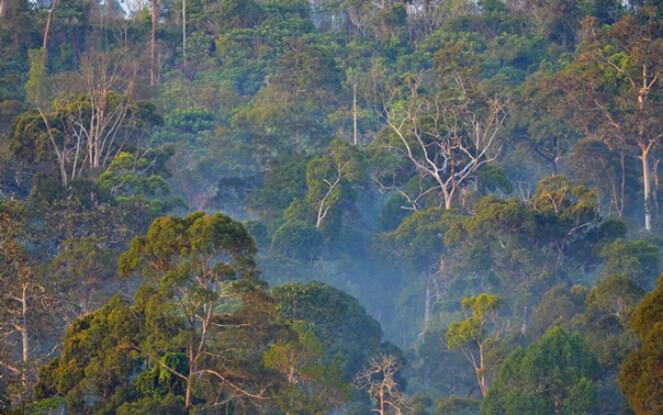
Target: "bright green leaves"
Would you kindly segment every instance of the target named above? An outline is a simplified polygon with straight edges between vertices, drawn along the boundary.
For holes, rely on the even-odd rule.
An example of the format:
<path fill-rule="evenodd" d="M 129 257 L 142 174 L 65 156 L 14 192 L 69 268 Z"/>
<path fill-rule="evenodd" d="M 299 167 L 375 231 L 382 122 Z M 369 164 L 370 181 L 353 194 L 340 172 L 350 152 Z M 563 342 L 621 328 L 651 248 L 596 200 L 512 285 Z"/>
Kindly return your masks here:
<path fill-rule="evenodd" d="M 116 393 L 121 393 L 129 386 L 131 374 L 135 373 L 143 364 L 143 360 L 135 347 L 143 332 L 140 327 L 140 312 L 116 296 L 111 299 L 109 303 L 96 312 L 77 321 L 69 328 L 60 357 L 40 371 L 39 381 L 36 386 L 39 397 L 45 397 L 54 392 L 65 397 L 69 408 L 81 414 L 91 414 L 96 413 L 113 399 Z M 94 402 L 84 399 L 91 394 L 99 397 L 100 402 Z"/>
<path fill-rule="evenodd" d="M 472 342 L 477 343 L 482 343 L 491 336 L 491 332 L 497 335 L 497 312 L 501 304 L 501 300 L 497 296 L 486 293 L 482 293 L 475 297 L 467 297 L 462 300 L 461 305 L 467 316 L 464 320 L 452 322 L 449 326 L 447 331 L 446 338 L 447 344 L 450 349 L 458 349 Z"/>
<path fill-rule="evenodd" d="M 486 293 L 482 293 L 475 297 L 466 297 L 461 302 L 466 318 L 462 320 L 453 322 L 448 326 L 446 334 L 446 342 L 449 349 L 463 349 L 465 355 L 474 369 L 481 394 L 484 398 L 488 390 L 488 384 L 490 373 L 494 367 L 495 353 L 503 330 L 497 319 L 497 314 L 502 302 L 499 297 Z"/>

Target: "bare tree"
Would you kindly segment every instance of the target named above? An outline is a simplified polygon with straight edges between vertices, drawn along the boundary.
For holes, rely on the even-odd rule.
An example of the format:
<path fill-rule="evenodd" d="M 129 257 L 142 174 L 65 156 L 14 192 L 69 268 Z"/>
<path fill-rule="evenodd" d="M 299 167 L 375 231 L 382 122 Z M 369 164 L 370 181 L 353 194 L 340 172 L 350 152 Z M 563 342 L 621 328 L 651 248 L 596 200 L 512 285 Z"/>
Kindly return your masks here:
<path fill-rule="evenodd" d="M 134 103 L 132 99 L 132 82 L 125 79 L 132 76 L 125 55 L 119 56 L 101 53 L 85 57 L 81 63 L 80 78 L 84 87 L 84 93 L 75 101 L 57 102 L 52 111 L 47 113 L 38 105 L 38 110 L 40 114 L 59 169 L 62 184 L 66 185 L 70 180 L 80 176 L 85 170 L 103 168 L 108 164 L 118 152 L 124 148 L 129 136 L 128 126 L 135 120 Z"/>
<path fill-rule="evenodd" d="M 377 407 L 370 410 L 380 415 L 394 414 L 395 415 L 402 415 L 406 407 L 406 396 L 400 391 L 396 376 L 397 373 L 402 367 L 401 363 L 392 355 L 384 354 L 376 358 L 371 358 L 366 369 L 356 374 L 353 381 L 355 386 L 360 389 L 365 391 Z"/>
<path fill-rule="evenodd" d="M 441 195 L 440 207 L 448 210 L 452 208 L 454 200 L 462 186 L 469 182 L 482 165 L 494 161 L 499 153 L 497 138 L 507 116 L 507 112 L 503 100 L 497 97 L 473 97 L 466 88 L 464 80 L 459 77 L 454 80 L 457 93 L 449 95 L 448 91 L 436 93 L 430 97 L 420 96 L 417 83 L 413 82 L 409 89 L 409 97 L 385 108 L 385 123 L 395 139 L 386 144 L 389 150 L 401 155 L 411 164 L 422 179 L 422 187 L 419 195 L 406 197 L 415 208 L 421 196 L 438 191 Z"/>

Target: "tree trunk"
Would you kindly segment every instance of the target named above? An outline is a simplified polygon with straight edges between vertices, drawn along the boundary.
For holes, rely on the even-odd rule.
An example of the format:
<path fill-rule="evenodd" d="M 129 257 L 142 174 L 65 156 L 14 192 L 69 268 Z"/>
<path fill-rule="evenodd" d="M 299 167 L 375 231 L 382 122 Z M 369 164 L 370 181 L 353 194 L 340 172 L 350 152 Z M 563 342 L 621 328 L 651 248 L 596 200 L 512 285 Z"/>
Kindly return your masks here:
<path fill-rule="evenodd" d="M 479 358 L 480 362 L 479 367 L 477 371 L 477 377 L 479 385 L 481 396 L 485 397 L 487 393 L 487 385 L 485 373 L 484 349 L 483 344 L 479 342 Z"/>
<path fill-rule="evenodd" d="M 648 158 L 650 148 L 643 145 L 641 148 L 641 153 L 640 158 L 642 165 L 643 194 L 643 202 L 644 220 L 645 230 L 650 233 L 652 229 L 651 206 L 651 191 L 649 159 Z"/>
<path fill-rule="evenodd" d="M 425 301 L 425 305 L 423 321 L 423 327 L 421 332 L 418 336 L 422 337 L 426 334 L 428 327 L 430 318 L 431 298 L 430 281 L 426 284 Z"/>
<path fill-rule="evenodd" d="M 45 29 L 43 37 L 43 49 L 47 50 L 48 44 L 49 35 L 52 23 L 52 19 L 58 2 L 58 0 L 53 0 L 52 4 L 47 17 Z"/>
<path fill-rule="evenodd" d="M 620 181 L 620 191 L 619 204 L 617 208 L 618 210 L 618 217 L 622 218 L 625 206 L 625 198 L 626 176 L 626 170 L 625 155 L 623 151 L 620 151 L 620 176 L 621 174 Z"/>
<path fill-rule="evenodd" d="M 29 344 L 28 321 L 28 284 L 24 282 L 22 286 L 21 303 L 21 321 L 22 319 L 21 328 L 21 344 L 22 380 L 23 387 L 27 392 L 27 367 L 29 360 Z"/>
<path fill-rule="evenodd" d="M 150 85 L 154 87 L 157 83 L 157 64 L 156 41 L 156 35 L 158 16 L 158 0 L 152 0 L 152 26 L 151 31 L 150 52 L 151 62 Z"/>
<path fill-rule="evenodd" d="M 453 203 L 453 199 L 455 191 L 455 189 L 450 190 L 452 191 L 444 191 L 443 189 L 443 194 L 444 210 L 448 210 L 452 209 Z"/>
<path fill-rule="evenodd" d="M 4 0 L 0 0 L 0 21 L 3 18 L 4 14 L 4 8 L 5 2 Z"/>
<path fill-rule="evenodd" d="M 186 49 L 186 0 L 182 0 L 182 38 L 183 58 L 183 62 L 185 66 L 187 62 Z"/>
<path fill-rule="evenodd" d="M 355 146 L 359 145 L 358 125 L 357 102 L 357 82 L 353 80 L 353 102 L 352 106 L 353 124 L 353 142 Z"/>
<path fill-rule="evenodd" d="M 194 363 L 193 354 L 193 340 L 190 340 L 188 348 L 189 366 L 185 396 L 185 408 L 190 408 L 192 402 L 191 391 L 193 380 L 194 369 L 193 367 Z"/>
<path fill-rule="evenodd" d="M 658 218 L 659 212 L 659 205 L 658 196 L 660 184 L 658 172 L 659 165 L 662 159 L 656 158 L 654 162 L 652 174 L 653 176 L 654 187 L 653 192 L 653 202 L 654 208 L 653 215 Z"/>

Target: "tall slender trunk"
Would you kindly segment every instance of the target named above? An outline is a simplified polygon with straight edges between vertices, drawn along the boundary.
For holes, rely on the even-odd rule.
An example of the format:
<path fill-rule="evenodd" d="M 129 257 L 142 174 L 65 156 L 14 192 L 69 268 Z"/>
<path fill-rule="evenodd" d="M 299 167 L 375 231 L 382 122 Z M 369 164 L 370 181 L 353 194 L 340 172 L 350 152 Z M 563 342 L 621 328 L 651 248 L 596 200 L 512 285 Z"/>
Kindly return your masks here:
<path fill-rule="evenodd" d="M 623 151 L 620 151 L 620 187 L 619 204 L 617 208 L 618 210 L 618 217 L 622 218 L 625 206 L 625 199 L 626 177 L 626 168 L 625 155 Z"/>
<path fill-rule="evenodd" d="M 644 223 L 646 232 L 651 232 L 652 228 L 651 201 L 651 191 L 649 159 L 649 154 L 650 146 L 646 146 L 642 145 L 640 158 L 642 165 L 643 194 Z"/>
<path fill-rule="evenodd" d="M 423 320 L 423 327 L 421 332 L 419 336 L 423 337 L 427 331 L 429 324 L 430 319 L 431 299 L 431 289 L 430 284 L 431 284 L 430 280 L 426 285 L 425 298 L 425 304 Z"/>
<path fill-rule="evenodd" d="M 0 19 L 1 21 L 4 15 L 5 6 L 5 2 L 4 0 L 0 0 Z"/>
<path fill-rule="evenodd" d="M 22 319 L 21 328 L 21 347 L 22 355 L 21 353 L 22 371 L 22 382 L 24 390 L 27 390 L 27 367 L 29 360 L 29 344 L 28 321 L 28 283 L 23 283 L 22 287 L 21 302 L 21 321 Z"/>
<path fill-rule="evenodd" d="M 43 37 L 43 48 L 46 50 L 48 46 L 48 42 L 50 30 L 52 25 L 52 20 L 57 6 L 58 0 L 53 0 L 52 4 L 47 17 L 46 24 Z"/>
<path fill-rule="evenodd" d="M 485 397 L 487 393 L 487 382 L 485 372 L 484 348 L 483 343 L 479 342 L 479 366 L 476 372 L 480 390 L 482 397 Z"/>
<path fill-rule="evenodd" d="M 158 0 L 152 0 L 152 26 L 151 30 L 150 51 L 151 62 L 150 83 L 151 86 L 155 86 L 157 83 L 157 63 L 156 40 L 156 35 L 158 16 Z"/>
<path fill-rule="evenodd" d="M 353 83 L 353 102 L 352 106 L 353 124 L 353 142 L 355 146 L 359 145 L 358 125 L 358 121 L 357 94 L 357 84 L 356 79 Z"/>
<path fill-rule="evenodd" d="M 654 185 L 653 194 L 652 196 L 654 209 L 653 213 L 656 218 L 659 214 L 659 205 L 658 196 L 660 185 L 659 175 L 658 172 L 661 159 L 656 158 L 654 162 L 652 173 Z"/>
<path fill-rule="evenodd" d="M 183 58 L 183 62 L 185 66 L 187 62 L 186 47 L 187 42 L 186 39 L 186 0 L 182 0 L 182 38 Z"/>
<path fill-rule="evenodd" d="M 192 401 L 191 391 L 193 380 L 194 369 L 193 348 L 193 341 L 194 340 L 190 339 L 188 349 L 189 370 L 188 372 L 186 389 L 185 396 L 185 408 L 190 408 Z"/>

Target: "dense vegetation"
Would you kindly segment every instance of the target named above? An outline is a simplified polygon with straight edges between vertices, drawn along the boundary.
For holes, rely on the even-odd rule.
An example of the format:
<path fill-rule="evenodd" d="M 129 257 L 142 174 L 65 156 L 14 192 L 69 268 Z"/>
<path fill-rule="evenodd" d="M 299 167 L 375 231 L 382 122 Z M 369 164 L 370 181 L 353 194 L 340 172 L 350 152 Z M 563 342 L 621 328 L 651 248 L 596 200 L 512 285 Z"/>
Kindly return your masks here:
<path fill-rule="evenodd" d="M 420 415 L 621 414 L 658 415 L 663 413 L 663 283 L 661 259 L 663 212 L 663 2 L 654 0 L 135 0 L 0 0 L 0 414 L 377 414 Z"/>

